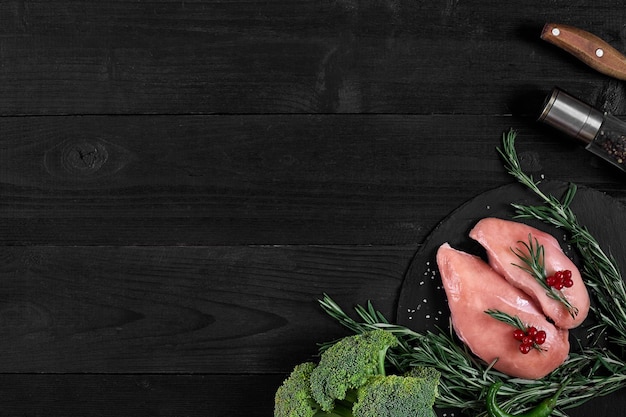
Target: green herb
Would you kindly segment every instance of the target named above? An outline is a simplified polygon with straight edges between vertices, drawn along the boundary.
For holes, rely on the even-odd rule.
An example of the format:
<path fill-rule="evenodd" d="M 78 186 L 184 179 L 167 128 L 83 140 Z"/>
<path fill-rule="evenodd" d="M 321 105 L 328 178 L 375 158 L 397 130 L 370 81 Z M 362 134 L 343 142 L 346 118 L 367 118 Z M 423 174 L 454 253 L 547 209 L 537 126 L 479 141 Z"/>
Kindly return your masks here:
<path fill-rule="evenodd" d="M 572 318 L 576 317 L 578 313 L 578 309 L 571 304 L 566 298 L 561 291 L 549 286 L 546 282 L 547 274 L 545 267 L 545 253 L 543 245 L 540 245 L 537 239 L 533 239 L 532 235 L 528 235 L 528 243 L 521 241 L 518 242 L 525 248 L 525 251 L 519 248 L 511 249 L 514 254 L 522 261 L 524 265 L 513 264 L 530 274 L 545 290 L 547 296 L 559 302 L 565 306 Z"/>
<path fill-rule="evenodd" d="M 489 315 L 493 318 L 511 326 L 522 331 L 526 331 L 527 327 L 521 320 L 518 316 L 512 316 L 508 314 L 498 310 L 486 310 L 485 313 Z"/>
<path fill-rule="evenodd" d="M 538 280 L 543 279 L 544 281 L 547 274 L 545 267 L 545 251 L 543 245 L 539 244 L 537 239 L 535 237 L 534 242 L 531 234 L 528 235 L 528 243 L 522 241 L 518 241 L 526 248 L 526 252 L 525 252 L 518 248 L 511 248 L 512 251 L 526 266 L 514 264 L 516 266 L 524 270 L 535 277 Z"/>

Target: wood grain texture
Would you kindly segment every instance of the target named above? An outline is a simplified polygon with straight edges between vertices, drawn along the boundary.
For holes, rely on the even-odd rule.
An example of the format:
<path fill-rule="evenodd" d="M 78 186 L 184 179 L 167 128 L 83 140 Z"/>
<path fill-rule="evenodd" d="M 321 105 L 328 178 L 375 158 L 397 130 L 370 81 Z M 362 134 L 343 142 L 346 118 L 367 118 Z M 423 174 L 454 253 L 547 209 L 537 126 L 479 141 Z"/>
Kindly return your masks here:
<path fill-rule="evenodd" d="M 167 416 L 178 417 L 203 417 L 217 415 L 227 415 L 265 417 L 272 415 L 274 392 L 284 378 L 284 374 L 266 375 L 58 375 L 28 375 L 0 374 L 0 390 L 3 394 L 0 400 L 0 409 L 4 415 L 38 417 L 61 416 L 106 417 L 134 416 L 139 417 Z"/>
<path fill-rule="evenodd" d="M 626 115 L 626 88 L 539 39 L 545 21 L 558 21 L 591 31 L 626 52 L 626 15 L 621 1 L 531 1 L 513 8 L 494 0 L 430 2 L 409 0 L 249 0 L 114 0 L 8 0 L 0 2 L 0 356 L 0 416 L 140 416 L 271 415 L 274 390 L 295 364 L 315 356 L 318 343 L 347 333 L 322 312 L 315 301 L 326 291 L 346 309 L 370 299 L 387 317 L 393 317 L 403 276 L 415 252 L 436 224 L 462 203 L 480 193 L 511 182 L 495 150 L 502 133 L 512 127 L 519 130 L 518 148 L 524 169 L 538 178 L 571 181 L 598 189 L 625 203 L 624 177 L 587 152 L 534 122 L 542 99 L 555 85 L 607 112 Z M 607 403 L 592 406 L 597 417 L 615 414 Z"/>
<path fill-rule="evenodd" d="M 598 96 L 610 88 L 608 79 L 567 57 L 539 39 L 544 22 L 557 20 L 597 32 L 619 48 L 623 46 L 621 2 L 615 0 L 588 7 L 584 3 L 556 2 L 547 7 L 540 0 L 527 1 L 524 7 L 501 8 L 495 1 L 484 1 L 481 6 L 457 1 L 427 3 L 408 0 L 363 2 L 347 1 L 282 1 L 197 1 L 35 1 L 13 0 L 0 3 L 0 80 L 1 90 L 0 115 L 116 114 L 307 113 L 429 113 L 498 114 L 506 110 L 507 97 L 534 87 L 548 90 L 558 83 L 564 89 L 582 90 L 586 96 Z M 600 28 L 592 18 L 603 22 Z"/>
<path fill-rule="evenodd" d="M 316 343 L 346 334 L 336 322 L 323 313 L 317 302 L 326 292 L 348 308 L 371 299 L 387 317 L 393 317 L 400 285 L 416 246 L 350 246 L 192 247 L 29 247 L 3 247 L 0 268 L 0 357 L 0 372 L 109 373 L 285 373 L 298 362 L 311 359 L 317 352 Z"/>
<path fill-rule="evenodd" d="M 505 172 L 496 150 L 503 132 L 511 127 L 520 128 L 520 152 L 525 168 L 534 174 L 557 180 L 574 181 L 609 192 L 620 200 L 626 198 L 623 187 L 614 185 L 621 177 L 583 149 L 527 118 L 476 116 L 345 115 L 305 116 L 292 115 L 250 116 L 137 117 L 58 117 L 0 119 L 0 192 L 0 241 L 7 244 L 152 245 L 315 244 L 420 243 L 441 218 L 474 195 L 513 180 Z"/>

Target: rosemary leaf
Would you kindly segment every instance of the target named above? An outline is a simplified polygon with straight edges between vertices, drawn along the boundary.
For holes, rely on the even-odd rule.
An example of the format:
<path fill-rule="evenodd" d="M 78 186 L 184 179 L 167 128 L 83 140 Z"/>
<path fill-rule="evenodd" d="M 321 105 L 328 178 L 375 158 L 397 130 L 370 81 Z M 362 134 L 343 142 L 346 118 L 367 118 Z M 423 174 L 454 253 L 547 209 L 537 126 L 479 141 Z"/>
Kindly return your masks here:
<path fill-rule="evenodd" d="M 527 326 L 522 322 L 518 316 L 512 316 L 508 314 L 498 310 L 491 310 L 491 309 L 484 312 L 489 315 L 495 319 L 511 326 L 524 332 L 528 331 L 527 330 Z"/>

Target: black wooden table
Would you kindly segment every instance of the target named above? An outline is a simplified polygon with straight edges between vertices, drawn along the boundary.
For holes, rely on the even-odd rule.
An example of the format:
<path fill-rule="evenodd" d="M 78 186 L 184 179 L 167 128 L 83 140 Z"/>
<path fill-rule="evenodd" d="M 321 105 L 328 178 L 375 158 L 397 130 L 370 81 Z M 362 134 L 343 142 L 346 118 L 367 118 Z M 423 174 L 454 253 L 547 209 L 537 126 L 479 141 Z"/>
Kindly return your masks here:
<path fill-rule="evenodd" d="M 586 185 L 626 203 L 625 176 L 536 120 L 542 98 L 556 85 L 618 116 L 626 114 L 626 84 L 598 73 L 538 37 L 545 22 L 556 21 L 587 29 L 626 52 L 626 11 L 622 1 L 529 1 L 514 6 L 500 1 L 331 0 L 285 1 L 5 0 L 0 7 L 0 416 L 271 416 L 274 390 L 295 364 L 315 356 L 318 344 L 347 333 L 321 311 L 316 302 L 325 292 L 346 308 L 368 300 L 393 320 L 403 278 L 412 258 L 436 224 L 465 200 L 511 182 L 495 150 L 504 131 L 518 130 L 518 149 L 525 169 L 534 176 Z M 594 406 L 596 417 L 615 415 L 607 404 Z"/>

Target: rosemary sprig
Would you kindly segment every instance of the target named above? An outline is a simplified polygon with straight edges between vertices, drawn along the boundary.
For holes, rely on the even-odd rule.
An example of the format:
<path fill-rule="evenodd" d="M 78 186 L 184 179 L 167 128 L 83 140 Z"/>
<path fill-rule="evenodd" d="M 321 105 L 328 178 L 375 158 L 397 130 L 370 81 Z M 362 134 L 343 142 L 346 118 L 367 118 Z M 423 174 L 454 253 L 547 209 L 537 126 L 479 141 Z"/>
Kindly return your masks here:
<path fill-rule="evenodd" d="M 528 234 L 528 243 L 521 241 L 517 241 L 525 247 L 526 251 L 523 251 L 518 247 L 510 249 L 525 265 L 513 264 L 513 265 L 518 267 L 527 272 L 537 279 L 541 283 L 545 284 L 545 278 L 547 274 L 545 267 L 545 251 L 543 245 L 539 244 L 536 238 L 533 240 L 532 234 Z"/>
<path fill-rule="evenodd" d="M 521 331 L 526 335 L 530 327 L 528 325 L 524 324 L 518 316 L 513 316 L 507 313 L 503 312 L 499 310 L 489 309 L 484 312 L 493 318 L 510 326 Z M 542 351 L 547 351 L 532 339 L 529 346 L 537 350 Z"/>
<path fill-rule="evenodd" d="M 521 320 L 518 316 L 513 316 L 498 310 L 494 310 L 490 309 L 485 311 L 486 314 L 499 321 L 509 325 L 515 328 L 525 332 L 527 331 L 527 326 Z"/>
<path fill-rule="evenodd" d="M 512 252 L 522 261 L 524 265 L 517 264 L 513 264 L 530 274 L 544 288 L 547 296 L 561 303 L 565 307 L 572 318 L 576 318 L 578 314 L 579 310 L 569 302 L 562 292 L 553 287 L 549 286 L 546 281 L 547 275 L 545 267 L 545 251 L 543 245 L 539 244 L 538 240 L 529 234 L 528 239 L 528 243 L 521 241 L 518 242 L 525 248 L 525 251 L 519 248 L 511 248 Z"/>
<path fill-rule="evenodd" d="M 626 288 L 623 280 L 614 258 L 604 252 L 600 245 L 587 229 L 579 223 L 570 206 L 577 190 L 576 184 L 570 184 L 564 194 L 562 201 L 551 195 L 545 194 L 539 187 L 539 183 L 522 170 L 515 146 L 516 131 L 511 130 L 503 135 L 503 147 L 497 149 L 504 160 L 506 169 L 519 182 L 531 190 L 542 201 L 544 205 L 530 206 L 513 204 L 517 214 L 516 218 L 537 219 L 558 228 L 565 230 L 570 236 L 570 240 L 575 246 L 581 256 L 583 263 L 581 271 L 587 285 L 592 291 L 599 305 L 594 311 L 602 326 L 612 330 L 611 339 L 617 345 L 626 347 Z"/>

